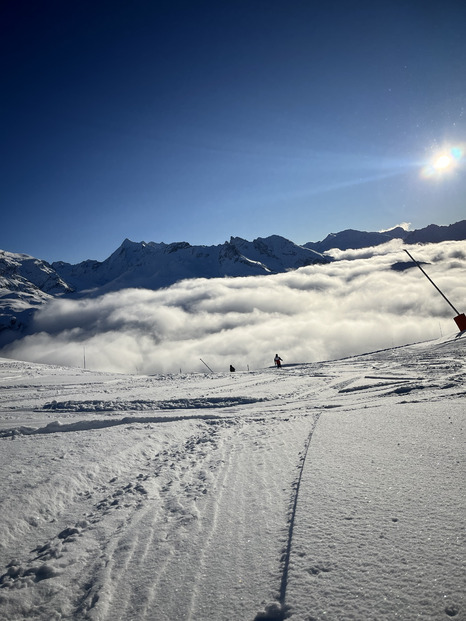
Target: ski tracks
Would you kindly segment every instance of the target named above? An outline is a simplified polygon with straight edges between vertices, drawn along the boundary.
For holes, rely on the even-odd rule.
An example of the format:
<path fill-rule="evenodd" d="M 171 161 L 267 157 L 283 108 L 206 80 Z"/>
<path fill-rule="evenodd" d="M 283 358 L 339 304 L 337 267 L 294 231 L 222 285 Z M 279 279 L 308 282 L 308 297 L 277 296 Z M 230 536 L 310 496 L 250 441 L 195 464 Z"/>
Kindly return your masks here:
<path fill-rule="evenodd" d="M 205 417 L 169 421 L 126 419 L 123 425 L 98 428 L 91 424 L 69 434 L 19 435 L 15 442 L 26 442 L 37 452 L 43 451 L 49 459 L 59 436 L 66 436 L 67 455 L 58 460 L 57 492 L 64 501 L 58 506 L 52 503 L 47 524 L 41 519 L 28 536 L 34 545 L 24 544 L 0 576 L 0 601 L 10 621 L 26 618 L 41 620 L 144 621 L 250 619 L 280 602 L 286 553 L 290 543 L 290 525 L 304 446 L 318 419 L 317 411 L 305 405 L 298 394 L 282 395 L 287 378 L 270 374 L 264 379 L 275 399 L 275 407 L 265 399 L 242 400 Z M 88 458 L 89 472 L 79 472 L 79 457 L 95 451 L 95 462 Z M 30 508 L 40 508 L 45 480 Z M 303 375 L 301 389 L 308 397 L 308 377 Z M 75 457 L 76 469 L 71 471 L 70 456 Z M 44 475 L 50 469 L 44 461 Z"/>
<path fill-rule="evenodd" d="M 140 483 L 147 492 L 131 514 L 124 514 L 113 528 L 113 535 L 108 527 L 103 528 L 100 556 L 91 571 L 91 577 L 83 587 L 84 594 L 76 610 L 76 617 L 93 621 L 180 620 L 199 621 L 264 618 L 259 611 L 282 607 L 284 574 L 291 543 L 293 512 L 306 447 L 319 416 L 314 412 L 292 414 L 282 411 L 275 415 L 242 417 L 199 423 L 198 430 L 182 443 L 166 449 L 147 462 L 147 470 Z"/>
<path fill-rule="evenodd" d="M 150 606 L 154 583 L 163 572 L 166 561 L 174 554 L 190 524 L 197 520 L 196 501 L 203 497 L 209 484 L 209 471 L 216 468 L 214 448 L 221 429 L 227 429 L 233 423 L 219 419 L 211 423 L 187 421 L 167 424 L 155 432 L 152 425 L 137 426 L 116 432 L 107 430 L 103 441 L 113 447 L 114 457 L 108 460 L 112 449 L 106 448 L 102 456 L 96 453 L 94 473 L 100 473 L 99 458 L 113 465 L 116 476 L 102 480 L 109 468 L 100 474 L 94 486 L 86 484 L 89 479 L 78 472 L 71 482 L 72 493 L 67 494 L 68 500 L 75 499 L 64 513 L 58 506 L 49 524 L 39 521 L 36 526 L 35 549 L 22 545 L 28 552 L 15 552 L 18 556 L 9 562 L 0 578 L 0 607 L 9 621 L 26 618 L 37 619 L 143 619 L 145 607 Z M 64 495 L 68 483 L 63 475 L 54 478 L 60 495 Z M 127 436 L 128 450 L 121 452 L 122 434 Z M 38 539 L 41 532 L 48 533 L 48 539 Z M 75 491 L 79 483 L 81 491 Z"/>
<path fill-rule="evenodd" d="M 156 456 L 148 466 L 150 471 L 144 484 L 153 486 L 148 500 L 132 518 L 120 526 L 116 536 L 105 542 L 101 568 L 95 576 L 95 593 L 89 593 L 87 601 L 96 603 L 87 610 L 85 618 L 100 620 L 162 619 L 183 618 L 183 611 L 188 607 L 190 587 L 196 568 L 195 557 L 199 532 L 199 517 L 205 504 L 205 499 L 221 465 L 222 445 L 231 433 L 234 422 L 220 420 L 199 425 L 199 430 L 183 443 L 166 449 Z"/>
<path fill-rule="evenodd" d="M 280 602 L 285 559 L 290 535 L 290 525 L 298 475 L 300 451 L 303 447 L 303 440 L 315 427 L 318 415 L 307 413 L 307 415 L 294 415 L 246 421 L 231 440 L 228 457 L 216 494 L 211 503 L 211 510 L 206 517 L 206 537 L 188 619 L 192 621 L 227 620 L 232 618 L 253 619 L 260 609 L 269 609 Z"/>

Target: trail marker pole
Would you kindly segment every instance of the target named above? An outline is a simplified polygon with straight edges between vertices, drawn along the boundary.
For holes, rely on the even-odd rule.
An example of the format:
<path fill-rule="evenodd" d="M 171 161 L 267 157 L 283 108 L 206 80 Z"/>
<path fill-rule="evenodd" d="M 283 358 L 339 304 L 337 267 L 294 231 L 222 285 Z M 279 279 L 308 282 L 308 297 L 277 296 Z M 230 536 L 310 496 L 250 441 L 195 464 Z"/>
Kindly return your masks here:
<path fill-rule="evenodd" d="M 209 369 L 209 371 L 213 373 L 213 371 L 200 357 L 200 361 Z"/>
<path fill-rule="evenodd" d="M 404 250 L 410 258 L 417 266 L 426 277 L 446 301 L 455 312 L 457 316 L 454 319 L 460 331 L 466 330 L 466 318 L 464 314 L 460 314 L 459 312 L 448 299 L 445 295 L 433 281 L 421 266 L 412 256 L 405 248 Z"/>

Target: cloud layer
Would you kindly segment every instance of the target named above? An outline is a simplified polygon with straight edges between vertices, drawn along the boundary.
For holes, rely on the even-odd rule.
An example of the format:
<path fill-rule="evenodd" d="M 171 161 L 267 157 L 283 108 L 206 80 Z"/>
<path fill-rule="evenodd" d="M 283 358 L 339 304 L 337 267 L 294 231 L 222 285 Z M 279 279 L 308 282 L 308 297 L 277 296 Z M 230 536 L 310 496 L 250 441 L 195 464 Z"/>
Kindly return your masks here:
<path fill-rule="evenodd" d="M 164 290 L 129 289 L 95 298 L 79 299 L 56 299 L 36 313 L 33 334 L 15 342 L 3 349 L 2 355 L 24 360 L 83 367 L 85 355 L 87 368 L 130 373 L 194 372 L 207 370 L 201 358 L 215 371 L 227 371 L 232 363 L 239 372 L 273 365 L 273 355 L 278 352 L 286 363 L 310 362 L 341 357 L 438 337 L 457 330 L 453 317 L 455 313 L 416 267 L 403 271 L 391 270 L 393 263 L 410 261 L 398 239 L 381 246 L 361 250 L 331 251 L 336 261 L 327 265 L 316 265 L 279 275 L 238 278 L 186 280 Z M 418 261 L 427 262 L 426 271 L 460 312 L 466 311 L 466 242 L 446 242 L 421 246 L 410 246 L 409 250 Z"/>

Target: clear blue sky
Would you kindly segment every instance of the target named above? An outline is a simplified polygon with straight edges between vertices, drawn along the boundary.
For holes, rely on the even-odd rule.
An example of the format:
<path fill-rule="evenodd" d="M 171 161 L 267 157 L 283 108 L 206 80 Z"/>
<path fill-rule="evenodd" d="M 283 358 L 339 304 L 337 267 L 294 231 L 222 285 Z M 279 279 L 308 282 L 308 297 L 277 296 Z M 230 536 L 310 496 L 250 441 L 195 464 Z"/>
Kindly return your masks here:
<path fill-rule="evenodd" d="M 407 220 L 416 229 L 431 223 L 448 224 L 465 218 L 466 172 L 461 165 L 441 179 L 424 179 L 420 168 L 444 145 L 462 146 L 466 139 L 466 3 L 455 1 L 406 0 L 348 1 L 316 3 L 309 0 L 135 1 L 3 1 L 0 11 L 2 79 L 1 114 L 0 249 L 28 253 L 43 259 L 76 262 L 89 258 L 104 259 L 127 237 L 135 241 L 182 241 L 208 245 L 222 243 L 232 235 L 249 239 L 278 233 L 298 243 L 318 240 L 341 229 L 379 230 Z"/>

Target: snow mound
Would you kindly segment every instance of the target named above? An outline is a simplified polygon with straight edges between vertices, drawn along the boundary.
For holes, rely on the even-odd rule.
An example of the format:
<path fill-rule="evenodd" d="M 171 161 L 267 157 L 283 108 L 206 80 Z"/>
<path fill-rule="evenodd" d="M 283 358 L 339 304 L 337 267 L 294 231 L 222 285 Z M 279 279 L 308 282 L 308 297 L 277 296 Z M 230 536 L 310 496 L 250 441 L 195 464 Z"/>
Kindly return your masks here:
<path fill-rule="evenodd" d="M 208 398 L 178 399 L 164 401 L 142 400 L 141 399 L 128 401 L 99 400 L 71 401 L 59 402 L 53 401 L 42 406 L 42 410 L 50 410 L 66 412 L 86 412 L 117 411 L 128 411 L 178 409 L 226 408 L 231 406 L 244 405 L 260 402 L 266 400 L 244 397 L 212 397 Z"/>

